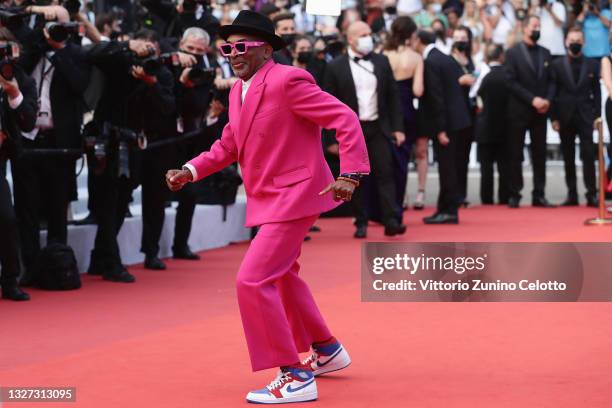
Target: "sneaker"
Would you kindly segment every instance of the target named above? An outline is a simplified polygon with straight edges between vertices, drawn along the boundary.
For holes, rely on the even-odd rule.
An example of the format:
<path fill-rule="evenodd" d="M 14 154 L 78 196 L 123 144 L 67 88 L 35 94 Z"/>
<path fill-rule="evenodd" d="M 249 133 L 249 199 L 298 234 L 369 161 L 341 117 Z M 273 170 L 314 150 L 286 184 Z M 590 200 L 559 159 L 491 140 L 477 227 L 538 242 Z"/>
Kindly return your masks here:
<path fill-rule="evenodd" d="M 265 404 L 277 404 L 297 402 L 315 401 L 318 397 L 317 388 L 314 376 L 311 371 L 297 368 L 287 367 L 282 369 L 280 374 L 268 385 L 262 389 L 249 392 L 246 397 L 247 402 Z"/>
<path fill-rule="evenodd" d="M 340 370 L 350 365 L 351 360 L 349 355 L 340 342 L 320 347 L 314 347 L 311 355 L 302 362 L 302 364 L 310 366 L 313 372 L 314 376 L 316 376 L 331 372 Z"/>

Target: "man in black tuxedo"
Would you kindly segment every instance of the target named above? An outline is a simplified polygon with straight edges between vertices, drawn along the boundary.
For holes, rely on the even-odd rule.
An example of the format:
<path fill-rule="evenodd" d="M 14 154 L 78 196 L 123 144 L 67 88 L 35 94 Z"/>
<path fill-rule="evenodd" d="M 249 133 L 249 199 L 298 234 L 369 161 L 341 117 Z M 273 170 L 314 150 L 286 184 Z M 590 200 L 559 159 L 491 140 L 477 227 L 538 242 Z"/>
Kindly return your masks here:
<path fill-rule="evenodd" d="M 533 168 L 533 178 L 532 205 L 539 207 L 554 207 L 545 199 L 546 163 L 546 142 L 547 114 L 550 108 L 554 90 L 554 85 L 551 79 L 551 55 L 547 49 L 537 45 L 540 34 L 540 19 L 536 16 L 529 16 L 524 31 L 522 41 L 507 51 L 505 66 L 507 70 L 510 95 L 507 107 L 508 133 L 511 158 L 510 163 L 510 196 L 508 202 L 509 207 L 518 209 L 523 185 L 522 165 L 525 136 L 527 129 L 530 135 L 530 142 L 531 160 Z"/>
<path fill-rule="evenodd" d="M 568 192 L 567 199 L 563 202 L 562 206 L 574 206 L 579 204 L 577 190 L 575 158 L 575 141 L 577 134 L 580 140 L 580 153 L 583 166 L 583 174 L 586 191 L 587 206 L 598 207 L 594 158 L 593 130 L 596 120 L 600 119 L 601 105 L 601 93 L 599 79 L 599 70 L 597 61 L 586 58 L 582 55 L 582 47 L 584 43 L 584 35 L 580 27 L 572 27 L 566 35 L 566 46 L 568 50 L 568 55 L 553 62 L 552 69 L 555 87 L 555 94 L 551 111 L 552 124 L 554 129 L 560 132 L 561 145 L 565 167 L 565 175 Z"/>
<path fill-rule="evenodd" d="M 436 38 L 432 32 L 419 30 L 413 43 L 415 50 L 423 55 L 425 62 L 424 78 L 425 82 L 425 92 L 421 99 L 423 109 L 428 120 L 423 125 L 423 130 L 426 135 L 432 138 L 437 155 L 439 174 L 440 190 L 436 211 L 432 216 L 424 218 L 425 224 L 457 224 L 460 195 L 456 170 L 458 161 L 462 159 L 462 154 L 458 148 L 461 144 L 462 131 L 471 125 L 471 117 L 465 95 L 459 83 L 459 79 L 464 73 L 459 64 L 452 58 L 439 51 L 434 45 Z"/>
<path fill-rule="evenodd" d="M 142 204 L 143 228 L 141 250 L 145 255 L 145 268 L 158 270 L 165 269 L 165 265 L 158 258 L 159 244 L 165 213 L 165 204 L 169 197 L 165 183 L 164 173 L 174 164 L 175 157 L 173 145 L 157 148 L 148 148 L 142 151 L 137 148 L 135 142 L 117 137 L 119 128 L 122 135 L 145 133 L 149 143 L 176 136 L 176 104 L 174 92 L 174 78 L 169 69 L 163 66 L 153 72 L 145 71 L 142 66 L 142 59 L 159 54 L 159 38 L 154 31 L 143 29 L 135 34 L 133 39 L 127 42 L 110 41 L 97 44 L 88 51 L 88 58 L 107 76 L 107 85 L 96 109 L 93 122 L 99 133 L 107 136 L 107 155 L 103 166 L 96 172 L 95 181 L 100 192 L 97 213 L 98 227 L 88 273 L 95 275 L 103 275 L 104 279 L 117 282 L 134 282 L 135 278 L 123 267 L 117 237 L 123 223 L 132 191 L 138 184 L 142 184 Z M 103 129 L 113 128 L 107 135 Z M 88 159 L 97 160 L 91 153 Z"/>
<path fill-rule="evenodd" d="M 82 147 L 81 129 L 85 107 L 83 96 L 88 85 L 90 68 L 80 47 L 72 37 L 53 40 L 46 27 L 31 29 L 20 20 L 9 28 L 24 47 L 20 62 L 26 74 L 32 77 L 36 84 L 38 107 L 36 126 L 29 132 L 23 132 L 20 141 L 25 153 L 32 149 L 78 149 Z M 27 285 L 32 283 L 33 266 L 40 249 L 40 222 L 43 211 L 47 220 L 47 242 L 67 244 L 67 209 L 76 185 L 75 158 L 62 156 L 29 156 L 25 154 L 11 161 L 14 184 L 15 209 L 19 223 L 23 263 L 26 269 L 21 284 Z M 68 22 L 67 11 L 57 13 L 58 23 Z"/>
<path fill-rule="evenodd" d="M 406 227 L 397 220 L 400 209 L 396 207 L 396 192 L 392 170 L 392 158 L 389 144 L 392 139 L 399 145 L 405 141 L 399 96 L 394 77 L 387 57 L 373 52 L 373 43 L 370 26 L 363 22 L 354 22 L 347 29 L 348 52 L 338 57 L 328 64 L 324 75 L 323 88 L 355 111 L 359 117 L 367 146 L 372 169 L 371 173 L 377 188 L 385 231 L 385 235 L 391 236 L 405 233 Z M 352 199 L 356 220 L 355 238 L 366 238 L 368 217 L 365 208 L 364 197 L 361 189 L 357 189 Z"/>
<path fill-rule="evenodd" d="M 181 67 L 176 74 L 176 85 L 175 89 L 178 118 L 178 127 L 180 132 L 188 133 L 205 129 L 207 120 L 206 115 L 211 101 L 213 82 L 193 83 L 189 78 L 189 72 L 195 68 Z M 188 240 L 191 230 L 193 216 L 197 200 L 198 184 L 190 183 L 177 193 L 178 199 L 178 205 L 176 215 L 173 251 L 173 257 L 179 259 L 196 260 L 200 259 L 199 255 L 192 252 L 188 245 Z M 186 30 L 180 43 L 180 51 L 191 54 L 197 62 L 196 69 L 206 69 L 215 68 L 216 64 L 208 55 L 210 43 L 210 38 L 207 32 L 197 27 L 193 27 Z M 184 163 L 202 151 L 200 140 L 204 136 L 202 135 L 180 143 L 178 158 L 180 163 Z"/>
<path fill-rule="evenodd" d="M 508 158 L 506 127 L 506 113 L 508 98 L 508 82 L 506 72 L 503 66 L 504 54 L 502 46 L 495 44 L 487 45 L 486 54 L 487 62 L 491 70 L 486 74 L 479 88 L 478 93 L 482 108 L 477 117 L 476 132 L 476 140 L 478 144 L 478 155 L 480 163 L 481 175 L 480 196 L 483 204 L 494 204 L 494 164 L 496 163 L 499 177 L 498 200 L 499 204 L 508 204 L 508 176 L 507 172 Z"/>
<path fill-rule="evenodd" d="M 29 295 L 21 290 L 18 285 L 18 279 L 20 272 L 19 250 L 20 246 L 18 224 L 11 197 L 11 192 L 5 175 L 7 158 L 13 160 L 18 156 L 21 136 L 22 131 L 30 131 L 34 128 L 36 121 L 37 107 L 36 103 L 37 99 L 35 83 L 19 67 L 14 67 L 14 77 L 9 80 L 0 75 L 0 232 L 0 285 L 2 292 L 2 298 L 18 301 L 29 300 Z M 0 46 L 4 46 L 7 42 L 0 40 Z"/>

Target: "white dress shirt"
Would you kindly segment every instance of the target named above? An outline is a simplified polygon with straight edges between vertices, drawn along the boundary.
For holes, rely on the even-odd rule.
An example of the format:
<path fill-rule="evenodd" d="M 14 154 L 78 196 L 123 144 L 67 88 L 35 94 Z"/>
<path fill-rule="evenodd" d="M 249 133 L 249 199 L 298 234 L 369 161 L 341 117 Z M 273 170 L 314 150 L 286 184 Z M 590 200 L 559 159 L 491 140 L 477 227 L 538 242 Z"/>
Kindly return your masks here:
<path fill-rule="evenodd" d="M 50 88 L 54 73 L 54 66 L 51 64 L 50 59 L 54 53 L 53 51 L 47 53 L 45 57 L 41 58 L 31 75 L 35 80 L 38 93 L 39 106 L 37 119 L 35 128 L 30 132 L 22 132 L 22 135 L 28 139 L 34 140 L 38 134 L 40 130 L 53 129 L 53 121 L 50 97 Z"/>
<path fill-rule="evenodd" d="M 255 75 L 255 74 L 248 79 L 250 80 L 244 81 L 243 80 L 242 87 L 241 100 L 243 104 L 248 90 L 250 86 Z"/>
<path fill-rule="evenodd" d="M 350 47 L 348 50 L 349 63 L 354 83 L 357 96 L 359 117 L 360 121 L 373 121 L 378 119 L 377 86 L 377 79 L 374 73 L 374 66 L 371 61 L 361 60 L 357 63 L 354 59 L 357 55 Z"/>

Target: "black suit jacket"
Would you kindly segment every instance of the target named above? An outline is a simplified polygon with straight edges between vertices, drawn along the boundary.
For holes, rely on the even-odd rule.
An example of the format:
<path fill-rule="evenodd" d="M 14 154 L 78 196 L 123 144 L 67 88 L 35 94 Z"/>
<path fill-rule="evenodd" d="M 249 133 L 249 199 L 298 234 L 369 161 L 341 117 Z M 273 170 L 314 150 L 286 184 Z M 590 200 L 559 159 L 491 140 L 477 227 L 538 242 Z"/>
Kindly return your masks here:
<path fill-rule="evenodd" d="M 21 92 L 23 96 L 23 101 L 16 109 L 12 109 L 9 104 L 8 97 L 4 91 L 0 89 L 0 121 L 2 130 L 9 137 L 0 148 L 0 171 L 4 171 L 4 163 L 6 159 L 11 159 L 18 156 L 20 148 L 21 131 L 28 132 L 34 128 L 37 116 L 37 90 L 33 79 L 27 76 L 20 68 L 16 67 L 14 73 Z"/>
<path fill-rule="evenodd" d="M 476 135 L 476 141 L 480 143 L 499 143 L 504 141 L 505 137 L 505 128 L 508 97 L 508 81 L 506 71 L 503 66 L 493 66 L 491 70 L 484 78 L 478 91 L 478 95 L 482 100 L 483 105 L 482 110 L 477 116 Z"/>
<path fill-rule="evenodd" d="M 50 88 L 50 100 L 54 127 L 58 148 L 78 148 L 82 147 L 81 138 L 81 129 L 85 108 L 84 93 L 88 86 L 90 73 L 90 67 L 80 46 L 68 40 L 64 49 L 56 50 L 50 60 L 55 68 Z M 48 44 L 41 29 L 31 31 L 26 25 L 20 25 L 12 31 L 24 47 L 19 62 L 27 75 L 31 75 L 37 65 L 47 52 L 52 50 Z"/>
<path fill-rule="evenodd" d="M 421 98 L 423 111 L 427 119 L 423 125 L 422 130 L 425 135 L 435 138 L 439 132 L 457 131 L 469 127 L 472 123 L 469 107 L 463 90 L 459 83 L 459 79 L 464 73 L 460 65 L 451 57 L 444 54 L 436 48 L 432 48 L 424 62 L 425 70 L 424 74 L 425 86 L 425 92 Z"/>
<path fill-rule="evenodd" d="M 561 125 L 564 126 L 572 119 L 574 114 L 578 113 L 586 125 L 592 125 L 595 119 L 601 116 L 601 90 L 599 80 L 599 67 L 596 61 L 582 57 L 582 61 L 579 78 L 577 83 L 575 82 L 570 63 L 569 57 L 565 56 L 554 61 L 552 65 L 552 74 L 555 92 L 551 113 L 551 120 L 559 120 Z"/>
<path fill-rule="evenodd" d="M 551 75 L 551 56 L 549 51 L 545 48 L 537 45 L 539 65 L 533 62 L 525 43 L 521 42 L 507 50 L 505 66 L 507 70 L 510 93 L 510 99 L 508 103 L 508 117 L 512 122 L 521 123 L 529 122 L 537 112 L 532 105 L 532 101 L 535 96 L 547 99 L 552 102 L 554 94 L 554 87 Z M 538 72 L 536 72 L 535 66 L 539 66 Z"/>
<path fill-rule="evenodd" d="M 388 60 L 386 56 L 379 54 L 372 53 L 371 61 L 374 67 L 374 73 L 377 79 L 377 92 L 378 112 L 379 120 L 383 130 L 387 136 L 396 131 L 404 132 L 403 121 L 403 117 L 396 83 Z M 357 94 L 349 63 L 349 58 L 348 54 L 343 54 L 332 61 L 326 66 L 322 88 L 348 106 L 359 115 Z"/>

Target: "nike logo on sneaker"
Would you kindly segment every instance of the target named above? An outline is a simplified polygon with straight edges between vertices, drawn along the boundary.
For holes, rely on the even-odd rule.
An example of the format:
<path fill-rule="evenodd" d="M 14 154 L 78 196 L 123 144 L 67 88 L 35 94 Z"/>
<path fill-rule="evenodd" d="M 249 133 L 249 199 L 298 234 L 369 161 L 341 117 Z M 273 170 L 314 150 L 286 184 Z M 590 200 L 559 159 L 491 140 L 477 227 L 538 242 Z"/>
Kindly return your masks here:
<path fill-rule="evenodd" d="M 317 361 L 317 365 L 318 367 L 322 367 L 326 365 L 330 362 L 342 351 L 342 347 L 341 347 L 333 354 L 332 354 L 328 360 L 322 363 L 318 360 Z"/>
<path fill-rule="evenodd" d="M 311 384 L 315 381 L 314 377 L 313 379 L 303 385 L 296 388 L 292 388 L 291 384 L 287 387 L 286 391 L 290 393 L 292 393 L 300 390 L 306 387 Z"/>

